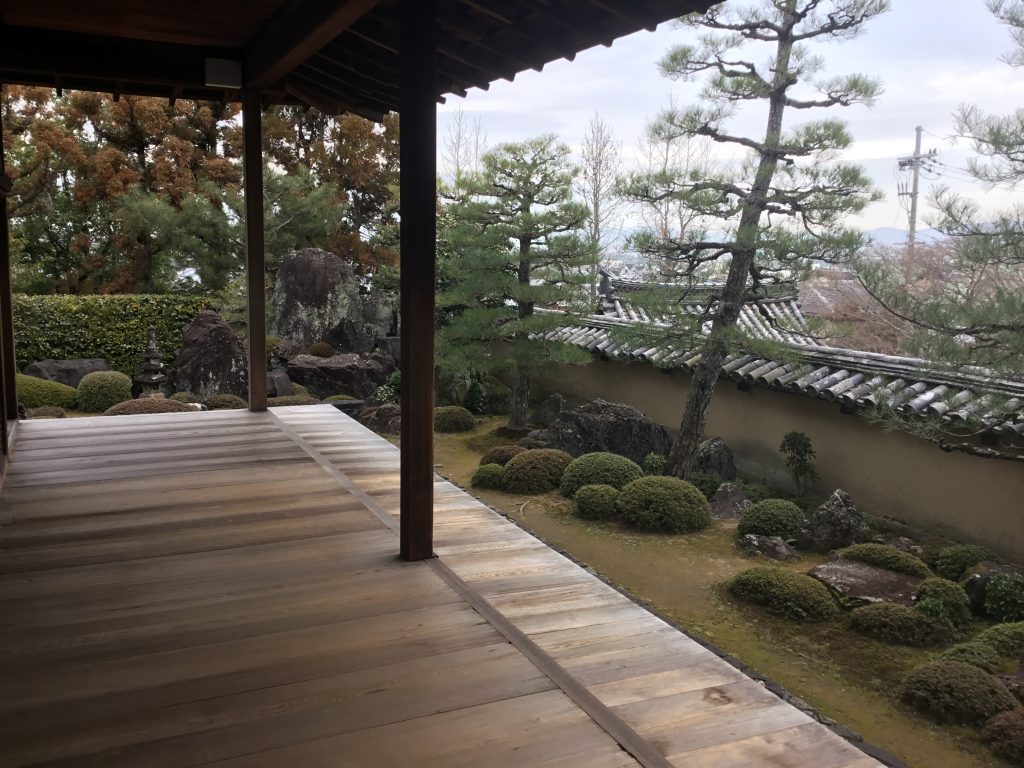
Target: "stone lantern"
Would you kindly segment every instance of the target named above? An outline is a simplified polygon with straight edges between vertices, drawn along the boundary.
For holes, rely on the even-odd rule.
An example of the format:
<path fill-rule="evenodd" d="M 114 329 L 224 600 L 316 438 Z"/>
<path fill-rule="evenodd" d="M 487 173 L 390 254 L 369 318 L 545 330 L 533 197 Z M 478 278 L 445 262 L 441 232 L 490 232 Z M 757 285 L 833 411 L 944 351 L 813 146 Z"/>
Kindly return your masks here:
<path fill-rule="evenodd" d="M 163 373 L 163 367 L 156 341 L 156 328 L 151 326 L 149 330 L 149 338 L 147 346 L 143 352 L 140 373 L 134 378 L 134 382 L 142 387 L 139 398 L 165 398 L 160 386 L 167 380 L 167 376 Z"/>

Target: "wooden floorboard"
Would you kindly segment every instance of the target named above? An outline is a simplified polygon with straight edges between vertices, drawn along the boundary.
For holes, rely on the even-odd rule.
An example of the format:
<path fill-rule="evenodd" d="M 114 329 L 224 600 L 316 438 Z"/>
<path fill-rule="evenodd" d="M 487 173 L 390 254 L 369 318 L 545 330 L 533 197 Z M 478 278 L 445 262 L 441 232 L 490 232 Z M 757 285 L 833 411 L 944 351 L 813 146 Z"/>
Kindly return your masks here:
<path fill-rule="evenodd" d="M 877 764 L 683 635 L 440 478 L 435 485 L 437 562 L 405 563 L 397 558 L 398 453 L 394 447 L 328 406 L 247 411 L 34 421 L 20 423 L 0 508 L 0 766 L 268 767 L 296 766 L 576 766 L 622 768 L 640 765 L 620 744 L 628 744 L 646 765 L 777 766 L 782 754 L 793 768 L 867 768 Z"/>

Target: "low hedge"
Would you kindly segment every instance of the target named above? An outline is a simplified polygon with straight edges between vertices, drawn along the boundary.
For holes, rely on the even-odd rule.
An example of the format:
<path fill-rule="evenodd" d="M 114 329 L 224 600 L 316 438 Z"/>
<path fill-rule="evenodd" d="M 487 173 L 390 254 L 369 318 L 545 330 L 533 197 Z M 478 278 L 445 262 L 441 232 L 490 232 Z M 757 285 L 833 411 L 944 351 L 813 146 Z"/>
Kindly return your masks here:
<path fill-rule="evenodd" d="M 488 463 L 480 466 L 475 470 L 471 478 L 471 486 L 479 488 L 500 490 L 504 488 L 505 482 L 505 467 L 496 463 Z"/>
<path fill-rule="evenodd" d="M 543 493 L 557 488 L 566 469 L 573 459 L 569 453 L 555 449 L 542 448 L 544 449 L 528 449 L 509 460 L 505 466 L 505 489 L 511 493 Z"/>
<path fill-rule="evenodd" d="M 915 599 L 919 604 L 923 601 L 936 601 L 941 607 L 943 615 L 956 626 L 962 626 L 970 622 L 971 616 L 968 597 L 963 587 L 956 583 L 939 577 L 931 577 L 926 579 L 919 585 L 915 594 Z"/>
<path fill-rule="evenodd" d="M 920 558 L 889 545 L 874 543 L 864 543 L 855 545 L 839 550 L 838 554 L 844 558 L 866 563 L 878 567 L 922 578 L 929 578 L 933 573 Z"/>
<path fill-rule="evenodd" d="M 320 403 L 318 399 L 307 394 L 295 394 L 287 396 L 272 397 L 267 400 L 268 406 L 274 407 L 293 406 L 311 405 Z"/>
<path fill-rule="evenodd" d="M 936 556 L 934 566 L 936 573 L 945 578 L 955 581 L 959 579 L 967 569 L 983 561 L 997 559 L 993 553 L 983 546 L 970 544 L 956 544 L 940 550 Z"/>
<path fill-rule="evenodd" d="M 999 622 L 1014 622 L 1024 620 L 1024 576 L 1019 574 L 1000 573 L 992 575 L 985 589 L 984 609 L 987 615 Z"/>
<path fill-rule="evenodd" d="M 23 374 L 17 372 L 16 377 L 17 400 L 27 408 L 36 408 L 48 406 L 74 410 L 77 405 L 77 391 L 73 388 L 58 382 L 50 381 Z"/>
<path fill-rule="evenodd" d="M 932 645 L 948 641 L 954 634 L 952 625 L 947 619 L 938 619 L 921 611 L 899 604 L 888 602 L 879 602 L 855 608 L 851 615 L 851 626 L 857 631 L 868 636 L 891 644 L 921 647 Z"/>
<path fill-rule="evenodd" d="M 1024 650 L 1024 621 L 1019 622 L 1000 624 L 989 628 L 978 635 L 974 640 L 989 646 L 1003 657 L 1008 657 Z"/>
<path fill-rule="evenodd" d="M 627 525 L 641 531 L 657 533 L 684 533 L 703 529 L 709 527 L 712 521 L 710 506 L 703 494 L 692 484 L 674 477 L 660 476 L 649 476 L 637 479 L 624 486 L 619 493 L 616 508 L 618 514 Z"/>
<path fill-rule="evenodd" d="M 63 408 L 55 406 L 39 406 L 41 407 L 27 409 L 26 413 L 27 419 L 38 419 L 65 418 L 66 414 Z"/>
<path fill-rule="evenodd" d="M 185 403 L 198 404 L 202 403 L 202 399 L 200 396 L 190 392 L 175 392 L 169 399 L 179 402 Z"/>
<path fill-rule="evenodd" d="M 434 430 L 440 433 L 454 433 L 470 431 L 476 426 L 475 418 L 471 412 L 462 406 L 445 406 L 434 409 Z"/>
<path fill-rule="evenodd" d="M 561 494 L 572 498 L 578 490 L 585 485 L 604 484 L 620 489 L 628 483 L 644 476 L 644 471 L 638 464 L 623 456 L 608 452 L 596 452 L 582 455 L 571 462 L 562 477 L 560 485 Z"/>
<path fill-rule="evenodd" d="M 324 402 L 340 402 L 351 401 L 359 399 L 351 395 L 343 393 L 339 393 L 337 394 L 331 395 L 324 399 Z"/>
<path fill-rule="evenodd" d="M 117 371 L 95 371 L 85 375 L 79 383 L 77 392 L 78 406 L 80 410 L 92 413 L 103 413 L 109 408 L 132 398 L 132 380 L 126 375 Z"/>
<path fill-rule="evenodd" d="M 980 642 L 973 641 L 956 645 L 941 654 L 941 658 L 947 660 L 958 661 L 969 664 L 991 674 L 998 672 L 1002 666 L 1002 658 L 998 652 L 990 646 Z"/>
<path fill-rule="evenodd" d="M 507 464 L 511 459 L 528 449 L 517 445 L 500 445 L 492 448 L 486 451 L 481 458 L 480 462 L 480 466 L 487 464 L 497 464 L 503 466 Z"/>
<path fill-rule="evenodd" d="M 839 611 L 836 601 L 825 585 L 810 576 L 794 573 L 777 567 L 760 566 L 743 571 L 731 579 L 727 584 L 728 591 L 740 600 L 761 606 L 772 612 L 794 620 L 813 622 L 824 621 L 835 617 Z"/>
<path fill-rule="evenodd" d="M 1024 708 L 1017 709 L 997 714 L 987 722 L 981 734 L 982 738 L 996 754 L 1010 761 L 1014 764 L 1024 765 Z"/>
<path fill-rule="evenodd" d="M 589 484 L 581 487 L 576 491 L 573 497 L 576 505 L 576 515 L 581 518 L 595 520 L 609 519 L 614 517 L 616 513 L 616 504 L 620 491 L 612 485 L 604 484 Z"/>
<path fill-rule="evenodd" d="M 247 408 L 248 404 L 245 400 L 238 396 L 231 394 L 215 394 L 208 398 L 205 402 L 206 407 L 210 410 L 226 410 Z"/>
<path fill-rule="evenodd" d="M 900 694 L 903 701 L 934 721 L 974 725 L 983 723 L 999 713 L 1017 708 L 1018 703 L 1001 682 L 991 675 L 972 665 L 959 661 L 939 660 L 921 665 L 911 672 L 901 687 Z"/>
<path fill-rule="evenodd" d="M 103 415 L 110 416 L 154 414 L 184 412 L 196 412 L 187 404 L 168 399 L 146 398 L 129 400 L 115 405 L 107 409 Z"/>
<path fill-rule="evenodd" d="M 742 512 L 738 521 L 737 536 L 752 534 L 767 536 L 776 536 L 785 540 L 794 538 L 806 519 L 804 513 L 794 503 L 781 499 L 768 499 L 753 503 Z"/>
<path fill-rule="evenodd" d="M 549 444 L 545 441 L 527 436 L 519 439 L 516 444 L 528 450 L 549 448 Z"/>

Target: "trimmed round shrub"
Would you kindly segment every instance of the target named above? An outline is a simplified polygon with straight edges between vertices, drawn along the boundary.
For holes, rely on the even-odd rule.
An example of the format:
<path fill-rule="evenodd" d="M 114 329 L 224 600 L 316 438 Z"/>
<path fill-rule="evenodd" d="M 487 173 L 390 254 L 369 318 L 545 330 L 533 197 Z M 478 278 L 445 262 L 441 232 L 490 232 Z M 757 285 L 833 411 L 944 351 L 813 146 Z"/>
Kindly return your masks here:
<path fill-rule="evenodd" d="M 972 665 L 961 661 L 937 660 L 920 666 L 913 670 L 902 685 L 900 693 L 902 700 L 929 718 L 939 723 L 981 724 L 1001 712 L 1013 709 L 1017 706 L 1017 702 L 1002 683 L 991 675 Z"/>
<path fill-rule="evenodd" d="M 132 399 L 132 380 L 126 375 L 116 371 L 95 371 L 85 375 L 80 382 L 78 388 L 78 407 L 83 411 L 95 413 L 103 413 L 113 406 Z"/>
<path fill-rule="evenodd" d="M 702 472 L 694 472 L 686 479 L 699 489 L 705 497 L 710 500 L 713 496 L 722 482 L 721 479 L 714 475 Z"/>
<path fill-rule="evenodd" d="M 641 466 L 646 475 L 658 476 L 667 474 L 668 460 L 666 456 L 656 452 L 650 452 L 644 456 Z"/>
<path fill-rule="evenodd" d="M 313 397 L 308 389 L 308 388 L 301 384 L 296 383 L 292 383 L 293 396 L 298 396 Z"/>
<path fill-rule="evenodd" d="M 328 343 L 324 341 L 317 341 L 311 345 L 307 351 L 309 355 L 320 358 L 328 358 L 334 356 L 335 352 L 332 346 Z"/>
<path fill-rule="evenodd" d="M 915 595 L 915 599 L 919 605 L 927 601 L 936 601 L 945 617 L 956 626 L 962 626 L 970 622 L 971 616 L 968 597 L 963 587 L 957 583 L 938 577 L 931 577 L 926 579 L 919 585 Z"/>
<path fill-rule="evenodd" d="M 589 484 L 581 487 L 576 491 L 573 497 L 576 504 L 576 515 L 582 518 L 595 520 L 609 519 L 615 516 L 616 504 L 620 491 L 612 485 L 604 484 Z"/>
<path fill-rule="evenodd" d="M 176 392 L 168 399 L 183 403 L 198 404 L 202 403 L 202 398 L 195 394 L 190 392 Z"/>
<path fill-rule="evenodd" d="M 434 430 L 441 433 L 454 433 L 472 430 L 476 425 L 475 419 L 472 413 L 462 406 L 445 406 L 434 409 Z"/>
<path fill-rule="evenodd" d="M 43 406 L 35 408 L 27 409 L 26 416 L 31 419 L 65 418 L 66 414 L 63 408 L 55 406 Z"/>
<path fill-rule="evenodd" d="M 583 455 L 573 460 L 566 469 L 560 484 L 560 492 L 567 497 L 573 497 L 578 489 L 586 485 L 603 484 L 620 489 L 630 482 L 644 476 L 644 471 L 640 466 L 628 458 L 609 452 L 596 452 Z"/>
<path fill-rule="evenodd" d="M 622 488 L 617 501 L 617 512 L 624 522 L 631 527 L 641 531 L 660 533 L 684 533 L 708 528 L 712 521 L 709 502 L 692 484 L 674 477 L 650 476 L 633 480 Z"/>
<path fill-rule="evenodd" d="M 794 620 L 814 622 L 827 620 L 836 616 L 839 611 L 836 601 L 825 585 L 810 576 L 794 573 L 777 567 L 758 566 L 739 573 L 727 583 L 727 590 L 740 600 L 762 606 L 772 612 Z"/>
<path fill-rule="evenodd" d="M 975 641 L 956 645 L 941 654 L 941 658 L 947 660 L 958 661 L 969 664 L 991 674 L 998 672 L 1002 665 L 1002 657 L 993 648 L 983 643 Z"/>
<path fill-rule="evenodd" d="M 505 481 L 505 470 L 503 465 L 496 463 L 487 463 L 480 466 L 475 470 L 471 478 L 471 486 L 479 488 L 500 490 L 504 487 Z"/>
<path fill-rule="evenodd" d="M 998 573 L 992 576 L 986 587 L 984 605 L 985 613 L 992 618 L 1000 622 L 1014 622 L 1024 620 L 1024 576 L 1017 574 Z"/>
<path fill-rule="evenodd" d="M 17 400 L 27 408 L 35 408 L 50 406 L 68 409 L 75 409 L 77 402 L 77 393 L 74 388 L 54 381 L 49 381 L 17 372 L 16 377 Z"/>
<path fill-rule="evenodd" d="M 1000 624 L 989 628 L 978 635 L 974 640 L 987 645 L 992 648 L 1003 657 L 1011 656 L 1024 649 L 1024 621 L 1019 622 Z"/>
<path fill-rule="evenodd" d="M 955 581 L 959 579 L 967 569 L 985 560 L 997 560 L 996 556 L 984 546 L 969 544 L 957 544 L 941 549 L 935 558 L 934 569 L 940 576 Z"/>
<path fill-rule="evenodd" d="M 107 409 L 103 415 L 108 416 L 155 414 L 184 412 L 195 413 L 194 409 L 183 403 L 168 399 L 146 398 L 128 400 L 117 404 Z"/>
<path fill-rule="evenodd" d="M 1024 764 L 1024 708 L 1017 709 L 997 714 L 987 722 L 981 734 L 982 738 L 996 754 L 1018 764 Z"/>
<path fill-rule="evenodd" d="M 339 393 L 337 394 L 331 395 L 324 399 L 324 402 L 339 402 L 356 400 L 357 398 L 351 395 L 343 393 Z"/>
<path fill-rule="evenodd" d="M 544 449 L 529 449 L 515 456 L 505 464 L 505 490 L 511 493 L 542 493 L 556 489 L 559 485 L 563 474 L 573 458 L 569 453 L 555 449 L 542 448 Z"/>
<path fill-rule="evenodd" d="M 524 437 L 517 440 L 517 445 L 528 450 L 539 449 L 544 449 L 549 447 L 549 444 L 545 441 L 529 437 Z"/>
<path fill-rule="evenodd" d="M 794 503 L 781 499 L 768 499 L 753 503 L 742 512 L 738 521 L 737 532 L 738 536 L 753 534 L 765 536 L 776 536 L 785 540 L 793 538 L 798 532 L 805 519 L 804 513 Z"/>
<path fill-rule="evenodd" d="M 240 409 L 248 407 L 248 403 L 242 398 L 232 394 L 214 394 L 206 400 L 205 404 L 209 410 L 219 410 Z"/>
<path fill-rule="evenodd" d="M 839 550 L 839 555 L 844 558 L 866 563 L 878 567 L 922 578 L 929 578 L 932 574 L 930 569 L 920 558 L 889 545 L 874 543 L 855 544 L 855 545 Z"/>
<path fill-rule="evenodd" d="M 487 464 L 497 464 L 503 466 L 507 464 L 511 459 L 528 449 L 515 445 L 503 445 L 491 448 L 484 453 L 480 461 L 480 466 Z"/>
<path fill-rule="evenodd" d="M 855 608 L 851 615 L 851 626 L 859 632 L 875 639 L 894 644 L 921 647 L 948 641 L 953 635 L 953 627 L 947 619 L 937 619 L 919 610 L 891 602 L 879 602 Z"/>
<path fill-rule="evenodd" d="M 274 407 L 297 406 L 319 404 L 319 400 L 307 394 L 297 394 L 267 398 L 268 406 Z"/>

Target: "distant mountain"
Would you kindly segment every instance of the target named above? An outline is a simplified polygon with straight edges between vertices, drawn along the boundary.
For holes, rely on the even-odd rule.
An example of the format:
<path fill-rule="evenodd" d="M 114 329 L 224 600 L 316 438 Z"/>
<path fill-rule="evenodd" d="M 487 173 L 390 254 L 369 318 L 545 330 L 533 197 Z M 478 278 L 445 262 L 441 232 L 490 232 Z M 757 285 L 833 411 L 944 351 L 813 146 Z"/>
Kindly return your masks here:
<path fill-rule="evenodd" d="M 890 227 L 881 227 L 870 230 L 866 233 L 875 244 L 886 246 L 902 245 L 906 243 L 907 237 L 907 230 Z M 917 232 L 917 242 L 933 242 L 945 238 L 944 234 L 930 227 Z"/>

